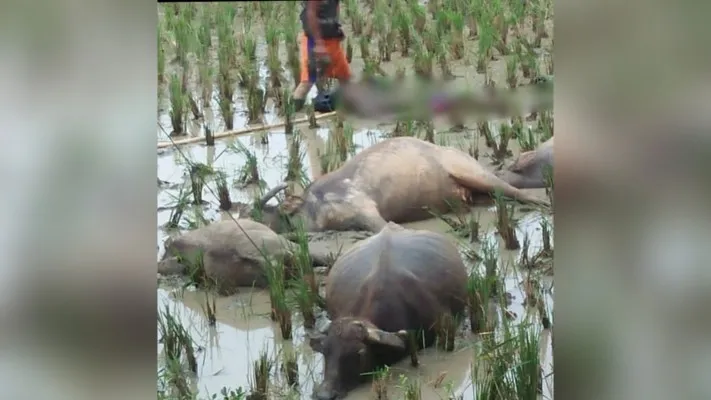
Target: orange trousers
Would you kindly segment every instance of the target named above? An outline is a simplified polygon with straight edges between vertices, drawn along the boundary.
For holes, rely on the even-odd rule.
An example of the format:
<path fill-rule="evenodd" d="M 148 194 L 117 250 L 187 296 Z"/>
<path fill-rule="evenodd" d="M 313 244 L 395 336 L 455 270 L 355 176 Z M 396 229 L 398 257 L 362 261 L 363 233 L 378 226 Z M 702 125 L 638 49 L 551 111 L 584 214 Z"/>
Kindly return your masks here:
<path fill-rule="evenodd" d="M 337 39 L 324 39 L 325 48 L 330 59 L 330 63 L 325 72 L 325 77 L 333 78 L 341 80 L 346 80 L 351 78 L 351 71 L 344 51 L 341 46 L 341 40 Z M 309 57 L 312 52 L 315 42 L 302 32 L 300 43 L 300 68 L 301 72 L 300 81 L 303 83 L 315 83 L 317 79 L 315 73 L 309 74 Z"/>

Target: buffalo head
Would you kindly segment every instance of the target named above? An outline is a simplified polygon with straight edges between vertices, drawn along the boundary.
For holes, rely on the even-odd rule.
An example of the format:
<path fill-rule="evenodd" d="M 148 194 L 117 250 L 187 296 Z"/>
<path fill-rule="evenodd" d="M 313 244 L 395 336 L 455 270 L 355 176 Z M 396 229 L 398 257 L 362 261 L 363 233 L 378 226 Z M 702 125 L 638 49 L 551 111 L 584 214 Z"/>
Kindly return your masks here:
<path fill-rule="evenodd" d="M 284 203 L 277 205 L 266 204 L 281 191 L 287 188 L 287 183 L 281 183 L 271 189 L 260 198 L 251 204 L 245 204 L 241 203 L 237 205 L 239 216 L 243 218 L 249 218 L 264 224 L 277 233 L 283 233 L 291 230 L 291 216 L 301 203 L 301 199 L 295 196 L 289 197 Z"/>
<path fill-rule="evenodd" d="M 382 331 L 368 321 L 355 318 L 339 318 L 319 330 L 310 340 L 310 344 L 313 350 L 322 353 L 324 357 L 324 380 L 315 390 L 313 395 L 316 400 L 332 400 L 343 397 L 364 380 L 364 374 L 372 372 L 377 365 L 375 346 L 383 346 L 402 351 L 406 349 L 407 331 L 402 331 L 395 333 Z"/>

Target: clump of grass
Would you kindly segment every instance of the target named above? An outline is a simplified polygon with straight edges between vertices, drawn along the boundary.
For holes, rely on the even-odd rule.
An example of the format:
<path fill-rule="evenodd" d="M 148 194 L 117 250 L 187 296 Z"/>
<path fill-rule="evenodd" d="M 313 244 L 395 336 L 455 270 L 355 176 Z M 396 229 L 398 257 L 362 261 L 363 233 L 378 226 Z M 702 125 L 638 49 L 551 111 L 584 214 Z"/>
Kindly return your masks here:
<path fill-rule="evenodd" d="M 300 73 L 299 43 L 298 41 L 300 30 L 297 22 L 298 18 L 289 18 L 282 33 L 286 47 L 287 53 L 287 64 L 291 72 L 295 88 L 300 83 Z"/>
<path fill-rule="evenodd" d="M 168 221 L 166 225 L 166 229 L 170 230 L 178 228 L 181 220 L 190 202 L 189 198 L 190 193 L 186 190 L 184 185 L 181 185 L 178 194 L 174 196 L 175 200 L 175 204 L 172 208 Z"/>
<path fill-rule="evenodd" d="M 482 8 L 480 12 L 481 17 L 478 21 L 479 36 L 477 57 L 476 64 L 476 69 L 478 73 L 482 74 L 486 72 L 488 63 L 492 58 L 492 51 L 495 38 L 495 30 L 491 23 L 492 19 L 493 19 L 489 13 L 488 8 Z"/>
<path fill-rule="evenodd" d="M 416 38 L 414 42 L 415 55 L 413 61 L 414 72 L 417 77 L 424 80 L 431 80 L 433 76 L 433 54 L 430 52 L 425 43 L 421 38 Z"/>
<path fill-rule="evenodd" d="M 299 384 L 298 368 L 297 355 L 295 351 L 291 350 L 289 351 L 283 351 L 282 370 L 283 373 L 288 385 L 291 387 L 297 387 Z"/>
<path fill-rule="evenodd" d="M 541 251 L 543 255 L 549 257 L 553 257 L 553 248 L 551 244 L 551 228 L 550 224 L 547 220 L 543 219 L 540 224 L 541 226 L 542 243 L 542 247 Z"/>
<path fill-rule="evenodd" d="M 538 143 L 535 135 L 532 129 L 526 127 L 525 131 L 522 129 L 516 133 L 516 137 L 517 141 L 522 152 L 535 150 Z"/>
<path fill-rule="evenodd" d="M 492 137 L 490 141 L 494 144 L 492 147 L 493 151 L 493 155 L 494 161 L 498 164 L 503 163 L 507 157 L 511 156 L 512 154 L 508 147 L 509 142 L 514 136 L 513 130 L 509 123 L 505 122 L 500 125 L 499 130 L 499 137 L 498 144 Z"/>
<path fill-rule="evenodd" d="M 439 349 L 451 352 L 454 350 L 456 333 L 458 325 L 458 318 L 450 313 L 443 313 L 438 317 L 437 322 L 438 329 L 437 330 L 437 341 Z"/>
<path fill-rule="evenodd" d="M 354 153 L 353 132 L 354 134 L 352 125 L 345 123 L 339 113 L 336 122 L 336 126 L 332 133 L 337 153 L 341 161 L 345 162 L 348 158 L 349 155 Z"/>
<path fill-rule="evenodd" d="M 513 220 L 514 210 L 514 205 L 507 202 L 501 194 L 497 191 L 495 195 L 495 201 L 497 216 L 497 230 L 502 239 L 507 250 L 513 250 L 521 248 L 519 242 L 516 236 L 514 218 Z"/>
<path fill-rule="evenodd" d="M 174 363 L 178 365 L 182 365 L 182 357 L 184 356 L 187 362 L 189 369 L 193 374 L 197 372 L 197 362 L 195 356 L 194 340 L 178 318 L 174 315 L 169 306 L 165 305 L 163 309 L 159 312 L 158 319 L 159 340 L 163 347 L 163 354 L 167 363 Z"/>
<path fill-rule="evenodd" d="M 203 204 L 202 194 L 206 179 L 213 175 L 214 172 L 211 167 L 201 163 L 195 163 L 190 166 L 189 173 L 191 184 L 193 198 L 193 202 L 195 205 L 199 205 Z"/>
<path fill-rule="evenodd" d="M 261 182 L 258 165 L 258 159 L 255 152 L 249 150 L 241 141 L 237 139 L 227 147 L 236 154 L 242 155 L 245 159 L 245 163 L 238 172 L 236 180 L 238 184 L 244 187 L 251 185 L 258 184 Z"/>
<path fill-rule="evenodd" d="M 259 359 L 255 360 L 253 364 L 253 382 L 250 382 L 251 392 L 247 397 L 248 400 L 265 400 L 268 398 L 267 393 L 270 375 L 273 364 L 264 350 L 260 354 Z"/>
<path fill-rule="evenodd" d="M 302 140 L 300 134 L 295 134 L 289 140 L 289 149 L 286 169 L 287 173 L 285 180 L 289 182 L 298 181 L 300 183 L 304 174 L 304 162 L 305 152 L 302 148 Z"/>
<path fill-rule="evenodd" d="M 294 240 L 297 244 L 294 256 L 294 261 L 297 273 L 296 279 L 293 283 L 294 289 L 294 300 L 304 319 L 304 327 L 309 329 L 314 327 L 316 321 L 314 309 L 318 292 L 318 286 L 316 280 L 308 245 L 308 237 L 302 225 L 297 225 L 294 232 L 295 236 Z"/>
<path fill-rule="evenodd" d="M 540 141 L 543 142 L 549 139 L 553 136 L 553 129 L 554 125 L 553 120 L 553 116 L 551 111 L 545 111 L 540 113 L 540 118 L 538 122 L 537 127 L 538 131 L 541 132 L 540 137 Z"/>
<path fill-rule="evenodd" d="M 284 118 L 284 129 L 286 135 L 290 135 L 294 133 L 294 127 L 293 120 L 295 112 L 295 107 L 291 91 L 284 89 L 281 96 L 281 108 L 279 109 L 280 113 Z"/>
<path fill-rule="evenodd" d="M 433 120 L 429 119 L 424 121 L 420 121 L 420 124 L 424 126 L 425 132 L 425 137 L 424 139 L 429 142 L 434 144 L 435 142 L 435 132 Z"/>
<path fill-rule="evenodd" d="M 470 270 L 467 284 L 469 316 L 470 322 L 470 328 L 473 333 L 480 333 L 491 328 L 487 315 L 489 308 L 489 302 L 491 295 L 491 290 L 493 286 L 490 278 L 480 272 L 478 268 L 475 266 Z"/>
<path fill-rule="evenodd" d="M 389 135 L 389 137 L 414 136 L 416 135 L 417 131 L 417 122 L 410 119 L 402 121 L 397 121 L 394 129 Z"/>
<path fill-rule="evenodd" d="M 173 73 L 170 78 L 169 85 L 169 99 L 171 107 L 170 114 L 172 129 L 171 136 L 183 135 L 187 133 L 185 129 L 187 118 L 187 95 L 184 90 L 181 79 L 177 74 Z"/>
<path fill-rule="evenodd" d="M 390 374 L 390 368 L 387 366 L 380 368 L 373 373 L 372 388 L 373 394 L 376 400 L 388 400 L 388 394 L 387 390 L 388 386 L 388 381 Z"/>
<path fill-rule="evenodd" d="M 283 79 L 282 74 L 283 69 L 279 58 L 280 38 L 280 31 L 276 28 L 274 24 L 265 24 L 265 35 L 267 43 L 267 65 L 269 73 L 269 88 L 268 93 L 276 100 L 280 100 Z M 277 102 L 277 107 L 280 107 L 280 101 Z"/>
<path fill-rule="evenodd" d="M 506 80 L 510 88 L 516 88 L 518 85 L 518 69 L 519 65 L 518 54 L 513 55 L 508 57 L 506 61 Z"/>
<path fill-rule="evenodd" d="M 236 52 L 237 47 L 232 26 L 232 18 L 227 14 L 220 14 L 221 16 L 217 22 L 217 33 L 219 45 L 217 50 L 218 62 L 218 73 L 217 77 L 218 93 L 218 104 L 226 129 L 231 130 L 234 128 L 234 111 L 233 104 L 235 80 L 232 70 L 235 63 L 234 55 Z"/>
<path fill-rule="evenodd" d="M 202 306 L 203 311 L 208 321 L 209 326 L 215 326 L 217 321 L 216 316 L 216 297 L 209 291 L 205 291 L 205 302 Z"/>
<path fill-rule="evenodd" d="M 226 174 L 222 171 L 217 171 L 215 174 L 215 181 L 217 189 L 217 193 L 219 201 L 219 209 L 225 211 L 229 211 L 232 207 L 232 202 L 228 185 L 227 180 Z"/>
<path fill-rule="evenodd" d="M 291 311 L 287 304 L 286 297 L 286 267 L 283 260 L 274 258 L 263 252 L 266 256 L 264 263 L 267 279 L 269 286 L 269 295 L 271 303 L 271 318 L 279 324 L 281 333 L 283 339 L 288 340 L 292 339 L 292 328 Z"/>
<path fill-rule="evenodd" d="M 403 389 L 403 400 L 422 400 L 422 396 L 421 385 L 419 379 L 410 379 L 404 375 L 400 375 L 400 385 Z"/>

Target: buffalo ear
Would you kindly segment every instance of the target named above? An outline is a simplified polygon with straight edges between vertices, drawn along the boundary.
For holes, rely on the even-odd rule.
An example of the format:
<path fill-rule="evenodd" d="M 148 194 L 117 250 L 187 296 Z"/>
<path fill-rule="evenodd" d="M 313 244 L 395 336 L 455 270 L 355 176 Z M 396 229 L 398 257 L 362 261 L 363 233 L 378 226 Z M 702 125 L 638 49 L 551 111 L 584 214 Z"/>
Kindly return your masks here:
<path fill-rule="evenodd" d="M 407 347 L 406 337 L 407 339 L 407 332 L 403 330 L 395 333 L 393 332 L 386 332 L 376 328 L 368 328 L 367 331 L 366 342 L 375 343 L 403 349 Z"/>

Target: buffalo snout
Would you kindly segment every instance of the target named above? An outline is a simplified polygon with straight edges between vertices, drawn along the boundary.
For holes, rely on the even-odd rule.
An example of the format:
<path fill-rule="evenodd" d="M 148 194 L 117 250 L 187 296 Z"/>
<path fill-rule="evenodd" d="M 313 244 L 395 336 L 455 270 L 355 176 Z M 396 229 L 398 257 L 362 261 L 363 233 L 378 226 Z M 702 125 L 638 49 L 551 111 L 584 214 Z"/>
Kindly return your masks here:
<path fill-rule="evenodd" d="M 313 394 L 313 398 L 316 400 L 334 400 L 342 397 L 339 392 L 335 390 L 331 384 L 327 382 L 324 382 L 316 388 Z"/>

